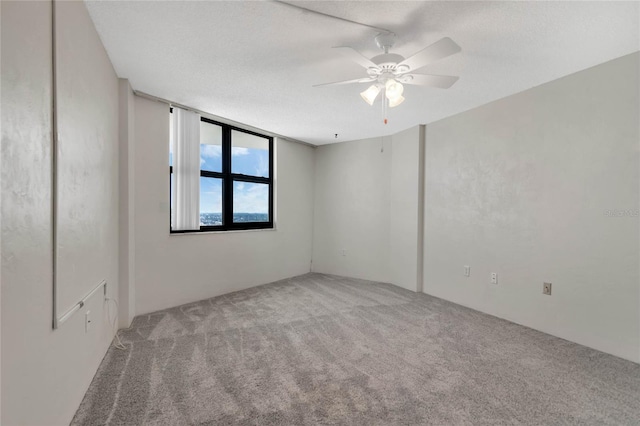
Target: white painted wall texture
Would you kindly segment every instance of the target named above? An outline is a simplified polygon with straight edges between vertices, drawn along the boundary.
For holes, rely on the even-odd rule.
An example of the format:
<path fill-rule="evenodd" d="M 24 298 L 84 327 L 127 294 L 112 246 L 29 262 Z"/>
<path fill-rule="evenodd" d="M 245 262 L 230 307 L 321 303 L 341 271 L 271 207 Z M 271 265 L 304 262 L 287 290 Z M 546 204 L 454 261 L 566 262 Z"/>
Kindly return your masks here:
<path fill-rule="evenodd" d="M 393 136 L 320 146 L 316 153 L 316 196 L 315 201 L 313 271 L 393 283 L 413 291 L 419 291 L 422 277 L 418 275 L 421 262 L 420 232 L 422 220 L 422 195 L 419 190 L 421 158 L 424 143 L 422 126 L 416 126 Z"/>
<path fill-rule="evenodd" d="M 57 131 L 59 136 L 57 150 L 57 279 L 56 294 L 57 316 L 61 316 L 105 279 L 110 286 L 118 286 L 118 233 L 113 230 L 118 228 L 118 134 L 118 79 L 82 0 L 56 2 Z"/>
<path fill-rule="evenodd" d="M 424 292 L 634 361 L 640 361 L 640 322 L 639 177 L 639 54 L 635 53 L 431 124 L 427 126 L 426 146 Z M 541 294 L 544 281 L 553 283 L 552 297 Z M 498 285 L 489 284 L 490 272 L 498 272 Z M 463 277 L 463 265 L 471 265 L 471 277 Z M 622 216 L 610 217 L 608 211 Z"/>
<path fill-rule="evenodd" d="M 385 137 L 319 146 L 316 150 L 314 230 L 313 247 L 313 271 L 385 282 L 389 282 L 391 277 L 389 265 L 390 240 L 391 162 L 391 137 Z"/>
<path fill-rule="evenodd" d="M 70 422 L 112 338 L 112 331 L 106 320 L 103 302 L 99 296 L 91 299 L 85 307 L 93 313 L 93 329 L 85 335 L 83 314 L 76 314 L 58 330 L 52 330 L 52 305 L 51 114 L 52 79 L 51 32 L 51 4 L 47 2 L 1 2 L 2 126 L 2 298 L 1 320 L 2 332 L 2 425 L 62 425 Z M 82 2 L 66 2 L 58 5 L 65 13 L 64 25 L 71 31 L 61 48 L 83 52 L 81 68 L 90 69 L 91 75 L 76 76 L 75 85 L 95 84 L 95 78 L 102 79 L 97 98 L 71 97 L 66 101 L 98 103 L 112 111 L 95 124 L 97 128 L 105 128 L 115 136 L 106 155 L 112 167 L 105 167 L 101 176 L 107 186 L 105 195 L 106 207 L 115 219 L 109 225 L 113 238 L 102 247 L 94 247 L 103 254 L 104 270 L 110 283 L 117 283 L 117 201 L 112 196 L 117 194 L 117 79 Z M 117 297 L 116 286 L 110 286 L 110 296 Z M 73 61 L 79 59 L 71 54 L 61 56 Z M 87 51 L 76 44 L 81 42 Z"/>
<path fill-rule="evenodd" d="M 422 291 L 422 277 L 421 273 L 422 255 L 422 241 L 423 195 L 421 181 L 424 164 L 424 126 L 416 126 L 392 136 L 391 166 L 390 209 L 390 282 L 401 287 L 414 291 Z"/>
<path fill-rule="evenodd" d="M 135 152 L 134 145 L 135 130 L 134 126 L 135 120 L 135 100 L 133 92 L 128 80 L 120 78 L 119 83 L 119 183 L 120 198 L 119 203 L 119 318 L 119 328 L 127 328 L 131 323 L 135 315 L 135 234 L 134 229 L 135 217 L 134 213 L 135 199 L 134 172 Z"/>
<path fill-rule="evenodd" d="M 135 251 L 136 313 L 142 314 L 310 272 L 312 237 L 313 204 L 314 148 L 282 139 L 276 141 L 276 190 L 275 199 L 277 230 L 169 235 L 169 176 L 168 172 L 169 116 L 168 105 L 136 96 L 135 103 Z"/>

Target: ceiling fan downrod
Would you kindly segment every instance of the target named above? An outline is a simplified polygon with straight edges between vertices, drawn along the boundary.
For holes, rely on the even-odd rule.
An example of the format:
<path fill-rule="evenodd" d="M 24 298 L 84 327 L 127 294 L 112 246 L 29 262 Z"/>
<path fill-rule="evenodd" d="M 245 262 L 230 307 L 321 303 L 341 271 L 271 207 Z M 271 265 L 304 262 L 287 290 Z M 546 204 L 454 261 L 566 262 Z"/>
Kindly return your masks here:
<path fill-rule="evenodd" d="M 388 54 L 390 49 L 394 46 L 396 38 L 395 33 L 389 32 L 381 33 L 376 36 L 374 40 L 375 40 L 377 46 L 384 51 L 385 54 Z"/>

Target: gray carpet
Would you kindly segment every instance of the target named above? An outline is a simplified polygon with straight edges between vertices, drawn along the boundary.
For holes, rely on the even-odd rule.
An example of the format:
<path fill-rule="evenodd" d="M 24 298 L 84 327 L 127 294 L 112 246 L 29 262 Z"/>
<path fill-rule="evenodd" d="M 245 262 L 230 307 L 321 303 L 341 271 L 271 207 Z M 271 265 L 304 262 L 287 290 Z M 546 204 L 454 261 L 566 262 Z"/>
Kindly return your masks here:
<path fill-rule="evenodd" d="M 575 424 L 640 424 L 640 365 L 572 343 L 423 294 L 417 294 L 386 284 L 319 274 L 310 274 L 138 317 L 131 328 L 120 333 L 130 350 L 109 349 L 72 423 L 76 425 L 350 425 Z"/>

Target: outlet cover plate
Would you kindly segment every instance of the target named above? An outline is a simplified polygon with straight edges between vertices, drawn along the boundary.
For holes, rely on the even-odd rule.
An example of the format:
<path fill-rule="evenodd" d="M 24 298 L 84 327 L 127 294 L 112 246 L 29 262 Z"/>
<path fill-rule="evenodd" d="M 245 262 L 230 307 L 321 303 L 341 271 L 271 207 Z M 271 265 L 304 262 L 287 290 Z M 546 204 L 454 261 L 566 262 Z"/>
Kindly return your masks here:
<path fill-rule="evenodd" d="M 552 283 L 543 282 L 543 294 L 546 295 L 551 295 L 552 293 Z"/>

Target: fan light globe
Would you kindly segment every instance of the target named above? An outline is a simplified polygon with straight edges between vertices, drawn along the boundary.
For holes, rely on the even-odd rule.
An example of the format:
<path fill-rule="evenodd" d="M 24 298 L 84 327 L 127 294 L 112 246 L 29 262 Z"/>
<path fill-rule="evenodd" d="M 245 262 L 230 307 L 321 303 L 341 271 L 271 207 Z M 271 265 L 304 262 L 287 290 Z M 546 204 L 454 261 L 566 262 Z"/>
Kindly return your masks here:
<path fill-rule="evenodd" d="M 369 105 L 373 105 L 374 102 L 378 95 L 381 90 L 381 88 L 374 84 L 369 87 L 369 88 L 362 92 L 360 94 L 364 101 L 368 103 Z"/>
<path fill-rule="evenodd" d="M 403 90 L 403 85 L 399 82 L 394 79 L 390 79 L 385 82 L 385 92 L 386 96 L 390 101 L 394 101 L 401 97 Z"/>
<path fill-rule="evenodd" d="M 390 108 L 396 107 L 397 106 L 404 102 L 405 98 L 401 95 L 393 99 L 390 99 L 388 103 Z"/>

